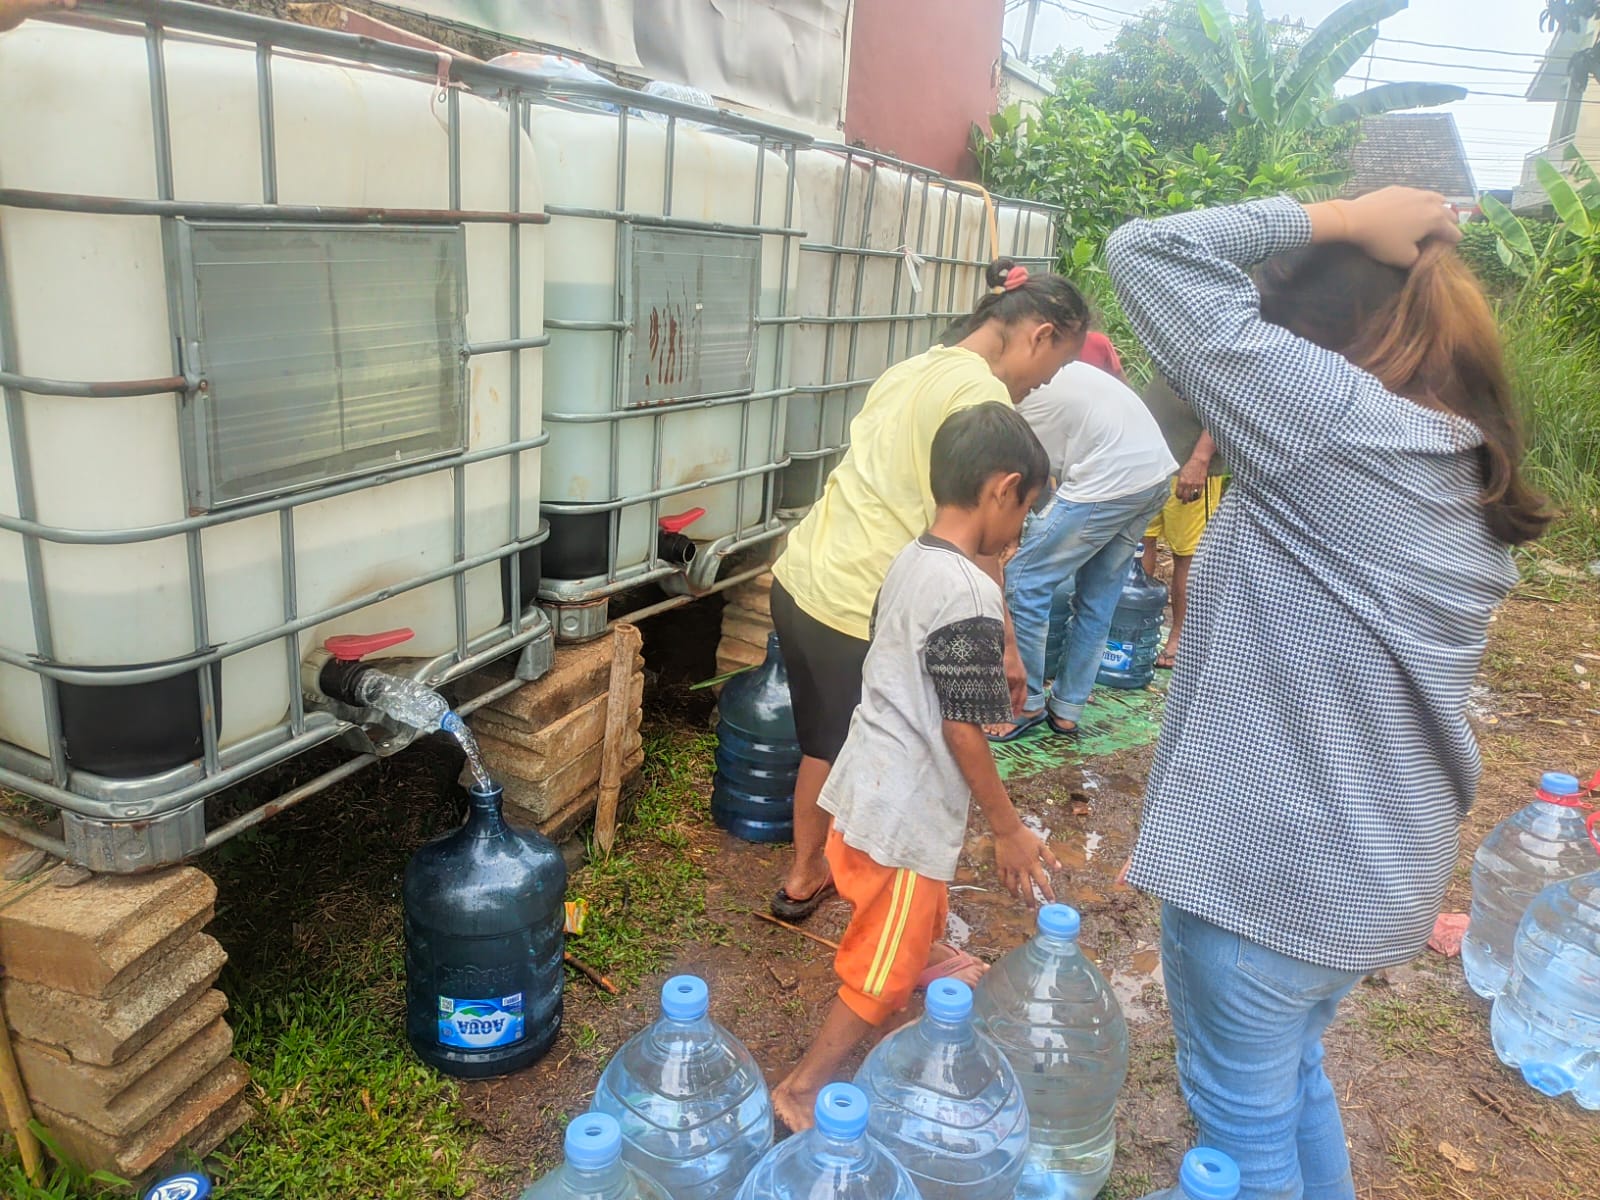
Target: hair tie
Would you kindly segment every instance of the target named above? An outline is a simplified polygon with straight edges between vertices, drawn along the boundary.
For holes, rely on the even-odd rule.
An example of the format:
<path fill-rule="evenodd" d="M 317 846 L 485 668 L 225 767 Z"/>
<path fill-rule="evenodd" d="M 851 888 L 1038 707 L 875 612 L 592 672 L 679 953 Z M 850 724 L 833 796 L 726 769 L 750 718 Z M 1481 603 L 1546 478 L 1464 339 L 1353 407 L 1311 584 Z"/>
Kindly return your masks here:
<path fill-rule="evenodd" d="M 1019 265 L 1011 268 L 1005 278 L 1002 290 L 1008 292 L 1016 289 L 1028 281 L 1029 275 L 1025 267 Z"/>

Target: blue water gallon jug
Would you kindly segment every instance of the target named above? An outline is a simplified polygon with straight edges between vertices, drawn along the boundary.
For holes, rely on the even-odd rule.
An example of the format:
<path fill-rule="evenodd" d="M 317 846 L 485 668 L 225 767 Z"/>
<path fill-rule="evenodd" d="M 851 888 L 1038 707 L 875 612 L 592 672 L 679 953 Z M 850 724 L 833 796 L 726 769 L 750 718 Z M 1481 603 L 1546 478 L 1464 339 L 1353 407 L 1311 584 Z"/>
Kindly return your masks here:
<path fill-rule="evenodd" d="M 1104 977 L 1078 946 L 1080 915 L 1068 905 L 1052 904 L 1040 908 L 1036 936 L 1006 956 L 984 976 L 976 992 L 974 1018 L 977 1028 L 996 1043 L 1015 1069 L 1030 1113 L 1030 1151 L 1028 1168 L 1017 1194 L 1020 1200 L 1091 1200 L 1109 1179 L 1115 1148 L 1115 1108 L 1129 1065 L 1127 1028 L 1121 1008 Z"/>
<path fill-rule="evenodd" d="M 730 1200 L 750 1170 L 773 1144 L 773 1120 L 770 1096 L 758 1064 L 739 1041 L 708 1017 L 709 999 L 706 983 L 694 976 L 676 976 L 663 984 L 661 1018 L 626 1042 L 607 1065 L 596 1088 L 592 1109 L 615 1117 L 622 1129 L 625 1160 L 663 1186 L 675 1200 Z"/>
<path fill-rule="evenodd" d="M 852 1084 L 832 1083 L 821 1089 L 814 1108 L 815 1127 L 778 1144 L 762 1158 L 742 1184 L 735 1200 L 921 1200 L 920 1193 L 904 1168 L 867 1133 L 869 1114 L 867 1097 Z"/>
<path fill-rule="evenodd" d="M 658 1184 L 637 1172 L 623 1161 L 621 1132 L 617 1123 L 611 1116 L 590 1112 L 575 1118 L 568 1124 L 564 1137 L 564 1163 L 523 1191 L 519 1200 L 672 1200 L 670 1194 Z"/>
<path fill-rule="evenodd" d="M 756 669 L 738 675 L 726 684 L 720 697 L 711 810 L 716 825 L 750 842 L 787 842 L 793 837 L 793 795 L 801 754 L 794 723 L 787 675 L 777 634 L 770 633 L 764 662 Z"/>
<path fill-rule="evenodd" d="M 1115 611 L 1101 665 L 1096 677 L 1096 684 L 1119 689 L 1135 689 L 1147 686 L 1154 677 L 1154 664 L 1161 645 L 1163 614 L 1168 601 L 1167 587 L 1145 575 L 1140 557 L 1136 553 Z"/>
<path fill-rule="evenodd" d="M 1241 1177 L 1236 1163 L 1224 1152 L 1210 1148 L 1194 1148 L 1186 1154 L 1181 1166 L 1177 1185 L 1152 1195 L 1145 1200 L 1236 1200 L 1241 1189 Z"/>
<path fill-rule="evenodd" d="M 503 816 L 501 789 L 470 790 L 467 819 L 461 828 L 420 848 L 407 865 L 402 888 L 407 986 L 407 1037 L 419 1058 L 443 1072 L 465 1078 L 489 1077 L 520 1069 L 546 1053 L 559 1033 L 562 1015 L 565 865 L 557 846 L 537 831 L 508 825 Z"/>
<path fill-rule="evenodd" d="M 927 987 L 923 1018 L 889 1035 L 872 1050 L 854 1080 L 868 1098 L 871 1110 L 869 1130 L 911 1174 L 924 1200 L 1012 1200 L 1025 1169 L 1029 1146 L 1028 1110 L 1015 1071 L 998 1046 L 973 1026 L 973 990 L 958 980 L 940 978 Z"/>
<path fill-rule="evenodd" d="M 1503 1062 L 1518 1069 L 1531 1086 L 1550 1097 L 1571 1093 L 1581 1108 L 1600 1111 L 1600 938 L 1600 870 L 1551 885 L 1536 897 L 1521 919 L 1515 939 L 1512 968 L 1503 991 L 1495 999 L 1491 1020 L 1492 1045 Z"/>
<path fill-rule="evenodd" d="M 1471 988 L 1484 998 L 1493 998 L 1505 986 L 1511 967 L 1514 940 L 1520 919 L 1533 899 L 1548 885 L 1596 869 L 1600 864 L 1584 827 L 1588 810 L 1576 777 L 1549 771 L 1542 776 L 1534 801 L 1506 818 L 1485 837 L 1475 852 L 1471 876 L 1472 894 L 1469 925 L 1461 946 L 1462 966 Z"/>

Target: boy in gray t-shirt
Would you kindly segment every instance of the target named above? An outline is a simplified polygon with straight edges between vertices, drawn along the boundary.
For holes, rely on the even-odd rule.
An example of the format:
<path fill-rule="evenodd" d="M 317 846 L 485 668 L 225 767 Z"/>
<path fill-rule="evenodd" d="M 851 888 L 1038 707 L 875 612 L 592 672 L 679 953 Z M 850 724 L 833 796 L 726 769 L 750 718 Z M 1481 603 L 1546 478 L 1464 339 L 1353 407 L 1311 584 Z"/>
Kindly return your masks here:
<path fill-rule="evenodd" d="M 818 803 L 834 817 L 826 853 L 837 891 L 854 909 L 834 962 L 841 986 L 814 1043 L 772 1096 L 777 1116 L 795 1132 L 810 1126 L 816 1094 L 865 1035 L 906 1007 L 915 988 L 938 976 L 981 971 L 978 961 L 936 942 L 946 926 L 947 893 L 963 844 L 969 805 L 974 798 L 994 829 L 996 869 L 1004 886 L 1032 904 L 1035 888 L 1053 900 L 1048 870 L 1060 867 L 1040 838 L 1022 825 L 1001 781 L 982 725 L 1012 716 L 1004 669 L 1005 613 L 1000 586 L 979 560 L 993 560 L 1020 536 L 1023 519 L 1048 480 L 1048 458 L 1026 421 L 1009 405 L 987 403 L 955 413 L 940 426 L 931 446 L 930 482 L 937 509 L 932 527 L 895 558 L 877 597 L 859 707 Z"/>

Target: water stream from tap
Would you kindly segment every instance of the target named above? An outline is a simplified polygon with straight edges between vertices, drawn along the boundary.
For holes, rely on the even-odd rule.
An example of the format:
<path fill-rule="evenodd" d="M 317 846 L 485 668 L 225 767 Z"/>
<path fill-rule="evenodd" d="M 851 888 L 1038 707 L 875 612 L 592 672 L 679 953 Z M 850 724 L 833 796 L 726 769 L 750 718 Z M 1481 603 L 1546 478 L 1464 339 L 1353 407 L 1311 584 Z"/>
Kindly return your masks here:
<path fill-rule="evenodd" d="M 477 789 L 486 792 L 493 790 L 493 782 L 488 772 L 486 764 L 472 731 L 458 714 L 451 710 L 442 720 L 441 729 L 453 736 L 464 752 Z"/>

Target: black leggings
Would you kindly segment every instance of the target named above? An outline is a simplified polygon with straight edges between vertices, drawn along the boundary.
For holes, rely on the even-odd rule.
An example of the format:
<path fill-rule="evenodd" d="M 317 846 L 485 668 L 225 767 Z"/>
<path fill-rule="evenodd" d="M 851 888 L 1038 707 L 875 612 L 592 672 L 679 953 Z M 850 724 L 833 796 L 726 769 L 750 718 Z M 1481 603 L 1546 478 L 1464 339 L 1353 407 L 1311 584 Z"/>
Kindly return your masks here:
<path fill-rule="evenodd" d="M 869 643 L 834 629 L 804 612 L 776 579 L 771 590 L 771 612 L 787 671 L 797 738 L 804 755 L 834 763 L 847 737 L 851 719 L 861 697 L 863 667 Z"/>

